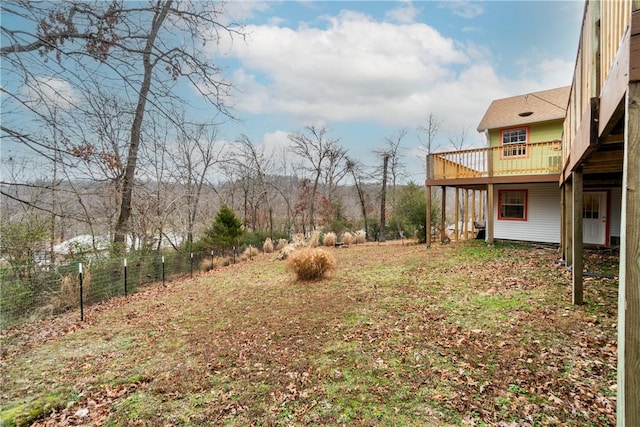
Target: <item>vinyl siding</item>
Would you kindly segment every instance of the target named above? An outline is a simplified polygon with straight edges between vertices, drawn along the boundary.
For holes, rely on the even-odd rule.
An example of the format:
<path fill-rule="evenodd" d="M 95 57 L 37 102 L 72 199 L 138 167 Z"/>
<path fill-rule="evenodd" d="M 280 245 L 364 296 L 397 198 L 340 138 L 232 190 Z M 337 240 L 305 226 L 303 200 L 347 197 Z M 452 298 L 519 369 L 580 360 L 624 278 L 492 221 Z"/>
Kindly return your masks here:
<path fill-rule="evenodd" d="M 560 220 L 561 216 L 560 197 L 560 190 L 557 184 L 551 183 L 547 184 L 495 185 L 495 199 L 493 211 L 494 225 L 494 238 L 498 239 L 553 243 L 560 243 Z M 528 190 L 527 211 L 527 221 L 498 220 L 498 192 L 505 189 L 524 189 Z"/>
<path fill-rule="evenodd" d="M 612 188 L 610 194 L 610 198 L 611 206 L 609 207 L 610 217 L 610 237 L 620 237 L 621 216 L 622 194 L 622 187 L 617 188 Z"/>

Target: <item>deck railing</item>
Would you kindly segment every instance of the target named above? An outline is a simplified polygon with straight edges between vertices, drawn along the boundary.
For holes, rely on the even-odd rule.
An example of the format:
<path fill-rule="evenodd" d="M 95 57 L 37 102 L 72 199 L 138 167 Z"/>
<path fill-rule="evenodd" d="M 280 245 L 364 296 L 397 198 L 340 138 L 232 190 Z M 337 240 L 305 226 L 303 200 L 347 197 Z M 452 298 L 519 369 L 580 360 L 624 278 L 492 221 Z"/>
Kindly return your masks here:
<path fill-rule="evenodd" d="M 428 179 L 453 179 L 478 178 L 496 176 L 553 174 L 560 173 L 562 164 L 561 142 L 558 140 L 553 141 L 525 144 L 517 144 L 506 146 L 480 148 L 429 154 L 428 159 Z"/>

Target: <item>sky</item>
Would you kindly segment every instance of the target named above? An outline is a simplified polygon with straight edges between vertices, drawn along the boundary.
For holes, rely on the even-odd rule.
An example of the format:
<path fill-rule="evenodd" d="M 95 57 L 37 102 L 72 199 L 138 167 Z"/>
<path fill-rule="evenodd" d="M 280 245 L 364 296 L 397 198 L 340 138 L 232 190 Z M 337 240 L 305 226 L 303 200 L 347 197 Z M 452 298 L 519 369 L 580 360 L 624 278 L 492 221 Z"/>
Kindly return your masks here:
<path fill-rule="evenodd" d="M 407 132 L 401 143 L 409 180 L 424 182 L 424 153 L 419 149 L 426 136 L 418 130 L 433 113 L 441 123 L 435 143 L 438 151 L 452 150 L 450 139 L 456 140 L 464 133 L 466 146 L 480 146 L 486 143 L 476 129 L 492 100 L 571 84 L 584 6 L 582 1 L 288 1 L 246 2 L 228 3 L 227 17 L 246 23 L 246 40 L 226 41 L 212 50 L 212 55 L 225 69 L 236 90 L 232 103 L 240 122 L 224 124 L 223 133 L 229 140 L 243 133 L 255 143 L 271 147 L 286 146 L 288 133 L 303 131 L 306 125 L 327 126 L 330 138 L 338 138 L 350 155 L 366 164 L 380 163 L 372 151 L 384 146 L 386 139 L 395 140 L 403 129 Z"/>
<path fill-rule="evenodd" d="M 401 142 L 401 154 L 407 170 L 406 181 L 424 182 L 424 152 L 420 147 L 426 135 L 418 130 L 432 113 L 441 124 L 434 145 L 434 152 L 454 149 L 450 140 L 458 140 L 464 133 L 466 147 L 481 146 L 486 142 L 476 129 L 492 100 L 571 84 L 584 6 L 584 1 L 231 1 L 226 6 L 225 20 L 244 24 L 245 37 L 226 38 L 205 47 L 214 63 L 222 68 L 224 76 L 233 86 L 232 95 L 226 101 L 237 121 L 227 120 L 219 127 L 218 138 L 231 142 L 244 135 L 267 152 L 279 152 L 290 143 L 286 135 L 311 125 L 329 128 L 328 137 L 339 141 L 350 157 L 370 166 L 380 165 L 381 159 L 374 152 L 384 147 L 386 140 L 396 140 L 403 130 L 406 134 Z M 192 113 L 195 117 L 209 110 L 199 110 Z"/>

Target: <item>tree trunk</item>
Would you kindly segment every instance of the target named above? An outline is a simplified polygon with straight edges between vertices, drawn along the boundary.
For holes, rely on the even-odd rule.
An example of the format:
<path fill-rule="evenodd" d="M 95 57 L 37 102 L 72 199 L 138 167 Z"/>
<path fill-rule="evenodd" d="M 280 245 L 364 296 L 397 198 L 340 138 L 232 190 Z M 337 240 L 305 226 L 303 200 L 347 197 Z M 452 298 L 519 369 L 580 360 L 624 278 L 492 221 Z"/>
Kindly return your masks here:
<path fill-rule="evenodd" d="M 385 155 L 383 159 L 383 171 L 382 186 L 381 197 L 380 220 L 380 224 L 379 241 L 384 243 L 385 239 L 386 217 L 386 196 L 387 174 L 389 156 Z"/>
<path fill-rule="evenodd" d="M 172 0 L 167 0 L 156 12 L 152 21 L 151 31 L 147 39 L 143 56 L 144 77 L 140 89 L 137 105 L 131 130 L 129 149 L 123 182 L 121 204 L 119 216 L 117 220 L 114 235 L 114 249 L 116 253 L 125 251 L 125 237 L 128 231 L 129 220 L 132 208 L 132 194 L 137 164 L 138 154 L 141 136 L 141 129 L 144 117 L 147 98 L 149 94 L 151 85 L 153 71 L 155 64 L 151 59 L 152 50 L 153 50 L 158 33 L 168 13 Z"/>

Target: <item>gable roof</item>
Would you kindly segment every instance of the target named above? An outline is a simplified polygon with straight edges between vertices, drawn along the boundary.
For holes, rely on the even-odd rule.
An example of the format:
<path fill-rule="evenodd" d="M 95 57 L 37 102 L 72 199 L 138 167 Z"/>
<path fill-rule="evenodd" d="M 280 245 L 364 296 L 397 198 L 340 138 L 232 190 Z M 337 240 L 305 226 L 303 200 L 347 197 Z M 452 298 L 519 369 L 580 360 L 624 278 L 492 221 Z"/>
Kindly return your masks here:
<path fill-rule="evenodd" d="M 569 98 L 570 90 L 570 86 L 530 93 L 497 100 L 493 101 L 486 112 L 477 129 L 480 132 L 493 129 L 535 123 L 553 120 L 564 119 Z M 523 113 L 532 113 L 527 115 L 519 115 Z"/>

